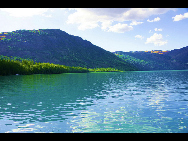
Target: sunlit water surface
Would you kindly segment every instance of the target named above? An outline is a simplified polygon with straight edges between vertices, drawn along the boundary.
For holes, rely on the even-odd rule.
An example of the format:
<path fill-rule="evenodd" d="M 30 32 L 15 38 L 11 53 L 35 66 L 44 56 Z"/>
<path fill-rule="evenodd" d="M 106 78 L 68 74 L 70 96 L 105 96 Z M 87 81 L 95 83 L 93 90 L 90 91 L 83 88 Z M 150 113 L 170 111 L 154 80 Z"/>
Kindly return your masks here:
<path fill-rule="evenodd" d="M 70 133 L 75 132 L 135 132 L 188 132 L 188 71 L 161 71 L 141 72 L 102 73 L 64 74 L 40 75 L 6 76 L 0 76 L 0 132 L 56 132 L 66 132 Z"/>

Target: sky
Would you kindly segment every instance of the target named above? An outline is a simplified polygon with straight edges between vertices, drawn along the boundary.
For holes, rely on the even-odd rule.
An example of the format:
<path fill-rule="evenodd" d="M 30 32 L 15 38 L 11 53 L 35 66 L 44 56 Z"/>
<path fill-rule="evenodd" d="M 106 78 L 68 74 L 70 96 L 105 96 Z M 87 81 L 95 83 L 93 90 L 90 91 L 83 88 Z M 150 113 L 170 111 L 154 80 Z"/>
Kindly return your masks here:
<path fill-rule="evenodd" d="M 68 33 L 72 35 L 81 37 L 82 39 L 90 41 L 91 43 L 111 52 L 118 51 L 136 51 L 165 50 L 169 50 L 178 49 L 183 47 L 188 46 L 188 8 L 0 8 L 0 32 L 9 32 L 22 29 L 28 30 L 47 29 L 59 29 Z"/>

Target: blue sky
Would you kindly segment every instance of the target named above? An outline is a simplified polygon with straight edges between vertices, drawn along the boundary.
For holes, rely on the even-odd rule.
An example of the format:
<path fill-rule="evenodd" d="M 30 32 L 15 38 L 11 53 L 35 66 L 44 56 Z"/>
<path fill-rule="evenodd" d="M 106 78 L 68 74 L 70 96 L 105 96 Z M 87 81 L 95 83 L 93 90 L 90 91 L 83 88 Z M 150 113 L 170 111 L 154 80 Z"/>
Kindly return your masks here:
<path fill-rule="evenodd" d="M 109 51 L 134 51 L 157 50 L 169 50 L 178 49 L 183 47 L 188 46 L 188 9 L 184 8 L 85 8 L 43 8 L 0 8 L 0 32 L 8 32 L 23 29 L 29 30 L 38 29 L 60 29 L 72 35 L 79 36 L 84 39 L 89 41 L 96 45 Z"/>

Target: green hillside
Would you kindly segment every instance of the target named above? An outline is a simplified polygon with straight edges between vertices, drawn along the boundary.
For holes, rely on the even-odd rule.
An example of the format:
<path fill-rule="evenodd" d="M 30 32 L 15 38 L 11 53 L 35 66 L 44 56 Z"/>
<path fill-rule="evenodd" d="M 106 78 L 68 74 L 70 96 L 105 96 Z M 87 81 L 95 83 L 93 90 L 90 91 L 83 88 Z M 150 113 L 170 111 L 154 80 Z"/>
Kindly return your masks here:
<path fill-rule="evenodd" d="M 113 68 L 126 71 L 133 70 L 137 70 L 137 68 L 129 63 L 124 61 L 116 56 L 112 53 L 105 50 L 77 36 L 70 35 L 67 33 L 58 29 L 40 29 L 38 30 L 18 30 L 11 32 L 4 32 L 0 34 L 0 55 L 9 56 L 7 57 L 15 56 L 20 57 L 26 59 L 31 59 L 35 61 L 33 62 L 38 62 L 51 63 L 69 66 L 79 67 L 92 68 L 90 69 L 99 68 Z"/>
<path fill-rule="evenodd" d="M 131 64 L 136 67 L 140 70 L 179 70 L 188 69 L 188 57 L 187 59 L 188 53 L 188 47 L 184 47 L 184 48 L 172 50 L 173 51 L 165 51 L 164 53 L 154 53 L 158 51 L 145 52 L 145 51 L 127 52 L 118 51 L 114 52 L 115 55 L 120 58 L 126 62 Z M 150 52 L 155 52 L 153 53 Z"/>

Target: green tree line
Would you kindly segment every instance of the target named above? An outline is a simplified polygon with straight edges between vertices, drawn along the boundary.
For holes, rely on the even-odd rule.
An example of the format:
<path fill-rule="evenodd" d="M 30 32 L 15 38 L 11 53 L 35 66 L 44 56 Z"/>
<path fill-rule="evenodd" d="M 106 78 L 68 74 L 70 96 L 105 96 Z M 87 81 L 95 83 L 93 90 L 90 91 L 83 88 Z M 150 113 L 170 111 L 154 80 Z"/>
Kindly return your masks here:
<path fill-rule="evenodd" d="M 118 72 L 122 71 L 114 68 L 109 68 L 111 67 L 107 68 L 98 68 L 90 69 L 92 68 L 88 69 L 90 72 Z"/>
<path fill-rule="evenodd" d="M 11 57 L 11 58 L 6 56 L 0 55 L 0 75 L 14 75 L 18 74 L 22 75 L 37 74 L 51 74 L 70 73 L 77 73 L 96 72 L 112 72 L 120 71 L 120 70 L 113 68 L 99 68 L 89 69 L 81 67 L 73 67 L 62 65 L 50 63 L 46 63 L 34 62 L 33 60 L 29 59 L 24 59 L 17 57 Z"/>

